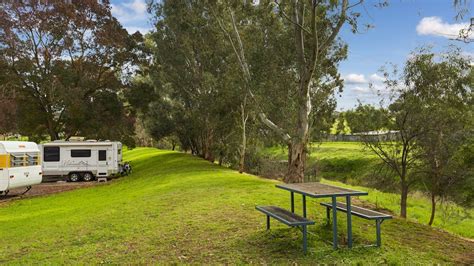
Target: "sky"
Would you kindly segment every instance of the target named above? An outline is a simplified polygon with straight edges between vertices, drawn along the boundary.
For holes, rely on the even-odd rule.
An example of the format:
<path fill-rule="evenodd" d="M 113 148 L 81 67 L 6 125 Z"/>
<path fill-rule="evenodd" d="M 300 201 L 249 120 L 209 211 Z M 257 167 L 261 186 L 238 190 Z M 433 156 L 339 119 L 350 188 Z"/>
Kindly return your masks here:
<path fill-rule="evenodd" d="M 378 104 L 386 95 L 386 90 L 380 70 L 384 65 L 393 64 L 401 68 L 412 52 L 424 45 L 432 46 L 433 50 L 440 53 L 450 45 L 458 45 L 466 55 L 474 57 L 474 42 L 469 44 L 451 39 L 458 34 L 460 29 L 467 27 L 469 19 L 474 16 L 474 0 L 466 0 L 466 4 L 471 13 L 465 14 L 463 19 L 456 20 L 457 11 L 453 6 L 453 0 L 389 0 L 389 7 L 381 8 L 373 7 L 380 0 L 366 0 L 363 7 L 358 7 L 361 14 L 360 24 L 371 24 L 373 28 L 354 34 L 350 30 L 349 26 L 344 28 L 339 36 L 348 44 L 349 50 L 348 58 L 340 64 L 339 70 L 346 83 L 342 94 L 337 94 L 338 110 L 347 110 L 354 107 L 358 101 L 363 103 Z M 112 12 L 129 32 L 133 33 L 138 30 L 143 34 L 149 32 L 153 27 L 146 9 L 146 0 L 112 0 Z"/>

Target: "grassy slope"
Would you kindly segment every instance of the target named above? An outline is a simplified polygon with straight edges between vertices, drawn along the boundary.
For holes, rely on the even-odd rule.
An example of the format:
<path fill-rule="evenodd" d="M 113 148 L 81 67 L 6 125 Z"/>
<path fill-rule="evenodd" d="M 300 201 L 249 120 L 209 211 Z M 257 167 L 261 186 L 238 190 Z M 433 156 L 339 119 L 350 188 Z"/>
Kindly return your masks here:
<path fill-rule="evenodd" d="M 341 181 L 345 183 L 358 183 L 367 176 L 373 174 L 379 167 L 379 160 L 375 155 L 364 149 L 360 143 L 354 142 L 325 142 L 320 145 L 314 146 L 311 153 L 311 161 L 318 160 L 321 167 L 320 171 L 318 175 L 327 179 Z M 474 210 L 464 210 L 453 204 L 445 204 L 442 208 L 438 208 L 434 226 L 464 237 L 474 239 Z M 431 208 L 430 201 L 428 198 L 420 193 L 413 193 L 409 196 L 407 213 L 409 218 L 420 223 L 425 223 L 429 220 Z M 398 214 L 400 210 L 399 202 L 400 198 L 398 194 L 390 193 L 383 193 L 374 189 L 370 189 L 363 187 L 355 187 L 370 192 L 369 196 L 364 199 L 377 207 L 386 209 Z M 276 147 L 268 150 L 269 153 L 280 159 L 287 157 L 285 149 Z M 338 185 L 345 186 L 339 183 Z"/>
<path fill-rule="evenodd" d="M 301 251 L 301 234 L 296 230 L 274 222 L 271 232 L 264 231 L 265 217 L 254 209 L 255 204 L 276 204 L 282 206 L 289 206 L 289 194 L 274 187 L 275 182 L 249 175 L 241 175 L 231 170 L 214 165 L 189 155 L 153 149 L 140 148 L 126 153 L 126 160 L 133 161 L 135 172 L 130 176 L 106 185 L 73 191 L 50 196 L 14 201 L 0 206 L 0 263 L 7 262 L 21 264 L 40 262 L 59 263 L 132 263 L 157 261 L 162 262 L 185 262 L 204 263 L 208 262 L 287 263 L 291 262 L 308 263 L 321 262 L 332 263 L 383 262 L 406 263 L 474 261 L 467 252 L 474 250 L 474 243 L 457 238 L 449 234 L 418 224 L 397 219 L 383 223 L 383 248 L 371 248 L 362 246 L 373 242 L 375 237 L 373 223 L 354 218 L 355 249 L 351 250 L 344 248 L 334 251 L 327 241 L 331 239 L 330 229 L 324 226 L 324 211 L 315 202 L 311 202 L 309 211 L 310 217 L 316 219 L 317 225 L 310 228 L 310 254 L 304 257 Z M 340 216 L 341 236 L 346 232 L 344 218 Z"/>

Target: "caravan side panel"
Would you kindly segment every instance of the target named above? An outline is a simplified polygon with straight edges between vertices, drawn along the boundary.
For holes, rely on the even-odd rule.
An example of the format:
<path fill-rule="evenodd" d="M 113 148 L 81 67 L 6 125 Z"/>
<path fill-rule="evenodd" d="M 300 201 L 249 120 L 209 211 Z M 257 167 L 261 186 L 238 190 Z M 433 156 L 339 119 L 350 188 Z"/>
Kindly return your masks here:
<path fill-rule="evenodd" d="M 39 184 L 42 182 L 41 165 L 36 165 L 38 166 L 18 167 L 10 168 L 8 172 L 10 176 L 9 179 L 9 183 L 8 188 L 11 189 Z"/>

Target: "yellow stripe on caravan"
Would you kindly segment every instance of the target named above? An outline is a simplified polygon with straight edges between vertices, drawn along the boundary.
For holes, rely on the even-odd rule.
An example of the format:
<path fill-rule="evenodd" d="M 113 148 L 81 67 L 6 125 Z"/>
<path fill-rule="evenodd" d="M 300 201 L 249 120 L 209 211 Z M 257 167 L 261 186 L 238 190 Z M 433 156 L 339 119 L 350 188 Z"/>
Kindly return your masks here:
<path fill-rule="evenodd" d="M 8 154 L 6 155 L 0 155 L 0 168 L 9 168 L 10 166 L 10 155 Z"/>

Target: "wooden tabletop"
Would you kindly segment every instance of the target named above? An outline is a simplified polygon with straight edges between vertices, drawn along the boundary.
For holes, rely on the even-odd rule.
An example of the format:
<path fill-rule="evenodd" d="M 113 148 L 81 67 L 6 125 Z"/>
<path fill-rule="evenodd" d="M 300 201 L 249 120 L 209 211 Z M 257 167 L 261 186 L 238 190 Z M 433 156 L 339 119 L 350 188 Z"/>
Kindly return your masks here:
<path fill-rule="evenodd" d="M 349 189 L 335 186 L 324 184 L 317 182 L 310 182 L 306 183 L 281 184 L 279 184 L 275 187 L 297 193 L 311 197 L 316 198 L 328 197 L 337 196 L 353 196 L 368 195 L 368 192 L 358 191 Z"/>

